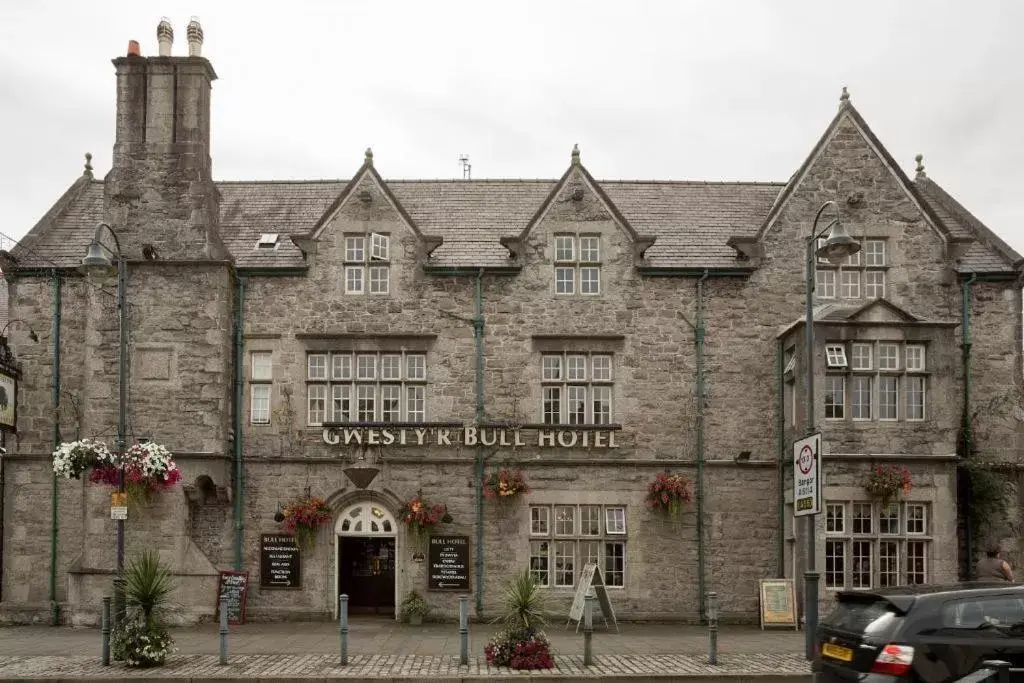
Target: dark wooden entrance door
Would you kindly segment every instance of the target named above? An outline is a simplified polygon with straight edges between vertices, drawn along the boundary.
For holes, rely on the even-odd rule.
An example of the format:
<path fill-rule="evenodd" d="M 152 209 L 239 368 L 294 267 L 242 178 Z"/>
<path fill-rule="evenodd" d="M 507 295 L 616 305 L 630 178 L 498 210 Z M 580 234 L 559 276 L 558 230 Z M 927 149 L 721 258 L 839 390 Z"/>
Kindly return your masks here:
<path fill-rule="evenodd" d="M 351 613 L 394 614 L 395 604 L 395 538 L 383 538 L 340 537 L 338 562 L 339 570 L 339 594 L 347 594 L 349 598 L 349 609 Z"/>

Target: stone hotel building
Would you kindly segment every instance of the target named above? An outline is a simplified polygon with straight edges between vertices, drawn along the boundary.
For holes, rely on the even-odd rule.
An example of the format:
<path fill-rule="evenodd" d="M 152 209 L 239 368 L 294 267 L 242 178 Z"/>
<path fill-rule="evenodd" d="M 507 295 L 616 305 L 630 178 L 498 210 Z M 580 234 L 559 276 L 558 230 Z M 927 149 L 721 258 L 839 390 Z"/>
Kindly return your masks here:
<path fill-rule="evenodd" d="M 816 543 L 823 606 L 837 589 L 955 580 L 984 541 L 970 523 L 959 464 L 965 456 L 1017 462 L 1022 431 L 1014 412 L 1021 382 L 1021 257 L 925 173 L 920 158 L 913 179 L 893 159 L 844 92 L 833 120 L 808 133 L 808 157 L 781 183 L 597 180 L 574 147 L 563 169 L 537 169 L 554 180 L 391 180 L 386 156 L 360 151 L 336 181 L 215 181 L 211 151 L 213 65 L 202 55 L 202 30 L 195 21 L 187 27 L 188 56 L 173 56 L 171 26 L 161 23 L 158 56 L 140 56 L 137 43 L 114 61 L 116 116 L 112 168 L 99 178 L 90 163 L 17 246 L 1 253 L 10 305 L 7 339 L 21 362 L 16 433 L 8 434 L 3 482 L 1 619 L 93 623 L 110 588 L 117 544 L 108 486 L 54 476 L 51 453 L 58 443 L 89 437 L 116 445 L 120 360 L 125 360 L 125 443 L 157 442 L 171 449 L 183 475 L 181 485 L 131 505 L 124 526 L 125 558 L 155 547 L 174 572 L 185 620 L 212 618 L 220 570 L 248 571 L 246 620 L 329 618 L 345 592 L 352 611 L 391 615 L 410 590 L 419 590 L 442 618 L 456 615 L 458 594 L 468 593 L 478 618 L 494 616 L 506 579 L 527 566 L 566 615 L 584 565 L 596 563 L 618 618 L 698 620 L 707 590 L 718 592 L 723 620 L 758 621 L 759 579 L 803 576 L 806 526 L 793 516 L 793 442 L 805 436 L 805 248 L 817 210 L 826 203 L 821 226 L 837 217 L 861 249 L 836 265 L 824 259 L 814 265 L 813 423 L 822 433 L 824 480 Z M 284 559 L 277 576 L 267 553 L 290 545 L 278 513 L 305 496 L 321 497 L 331 512 L 312 545 Z M 429 540 L 410 532 L 399 511 L 418 494 L 448 511 L 428 535 L 448 539 L 455 585 L 439 585 Z M 685 476 L 693 500 L 674 515 L 646 508 L 647 487 L 661 471 Z M 871 470 L 892 465 L 907 469 L 914 487 L 885 505 L 864 488 Z M 505 501 L 484 496 L 482 479 L 502 468 L 521 469 L 530 492 Z M 78 268 L 98 237 L 125 281 Z M 1010 520 L 988 525 L 985 539 L 1007 540 Z"/>

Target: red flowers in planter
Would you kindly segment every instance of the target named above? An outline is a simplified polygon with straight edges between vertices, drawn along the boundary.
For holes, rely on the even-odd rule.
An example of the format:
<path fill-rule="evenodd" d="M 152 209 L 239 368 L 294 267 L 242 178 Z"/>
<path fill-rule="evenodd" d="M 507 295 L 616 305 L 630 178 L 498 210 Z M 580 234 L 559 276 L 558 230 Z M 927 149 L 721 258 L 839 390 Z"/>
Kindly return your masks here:
<path fill-rule="evenodd" d="M 283 509 L 284 518 L 282 525 L 285 531 L 294 535 L 300 548 L 308 550 L 315 547 L 316 535 L 320 527 L 330 522 L 332 513 L 330 508 L 322 498 L 314 497 L 306 497 L 288 503 Z"/>
<path fill-rule="evenodd" d="M 412 499 L 404 504 L 399 512 L 399 519 L 404 523 L 414 532 L 418 534 L 441 522 L 451 522 L 451 517 L 447 512 L 446 505 L 442 503 L 434 504 L 428 501 L 420 492 Z"/>
<path fill-rule="evenodd" d="M 911 476 L 908 469 L 902 466 L 892 465 L 885 467 L 877 464 L 872 470 L 864 484 L 864 488 L 869 495 L 881 501 L 883 505 L 887 505 L 896 499 L 901 494 L 905 495 L 909 494 L 913 487 Z"/>
<path fill-rule="evenodd" d="M 483 486 L 484 495 L 488 498 L 495 498 L 501 500 L 512 500 L 516 495 L 529 493 L 529 489 L 525 480 L 522 470 L 502 468 L 489 474 L 484 477 Z"/>
<path fill-rule="evenodd" d="M 654 481 L 648 484 L 648 491 L 645 501 L 647 507 L 653 510 L 662 511 L 674 516 L 679 512 L 683 504 L 688 504 L 692 499 L 688 481 L 684 476 L 663 471 L 657 474 Z"/>

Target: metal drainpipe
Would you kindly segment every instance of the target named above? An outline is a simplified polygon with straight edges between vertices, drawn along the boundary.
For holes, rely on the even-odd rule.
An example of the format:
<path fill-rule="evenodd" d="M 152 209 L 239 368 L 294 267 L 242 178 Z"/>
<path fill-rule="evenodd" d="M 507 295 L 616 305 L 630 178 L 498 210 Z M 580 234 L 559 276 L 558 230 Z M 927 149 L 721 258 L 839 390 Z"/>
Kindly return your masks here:
<path fill-rule="evenodd" d="M 776 357 L 777 389 L 776 394 L 777 442 L 778 453 L 777 464 L 778 493 L 777 516 L 777 578 L 785 578 L 785 439 L 785 404 L 784 391 L 785 387 L 784 374 L 784 341 L 780 338 L 777 342 Z"/>
<path fill-rule="evenodd" d="M 478 442 L 476 449 L 476 480 L 475 484 L 476 494 L 476 550 L 475 567 L 476 571 L 475 610 L 478 621 L 483 618 L 483 589 L 484 567 L 483 544 L 483 497 L 484 455 L 483 446 Z M 483 268 L 476 275 L 475 292 L 475 315 L 473 321 L 475 345 L 475 418 L 478 425 L 483 421 L 484 414 L 483 397 L 484 386 L 483 377 L 483 340 L 484 320 L 482 308 L 482 282 Z"/>
<path fill-rule="evenodd" d="M 704 392 L 704 342 L 706 330 L 704 326 L 704 281 L 710 276 L 707 269 L 697 281 L 696 286 L 697 301 L 695 327 L 696 379 L 696 393 L 695 402 L 697 409 L 696 440 L 697 470 L 696 494 L 697 502 L 697 516 L 696 525 L 698 545 L 698 583 L 700 619 L 703 624 L 706 617 L 705 590 L 705 569 L 704 490 Z"/>
<path fill-rule="evenodd" d="M 243 514 L 243 478 L 242 447 L 243 439 L 241 418 L 243 394 L 243 334 L 245 278 L 237 278 L 237 297 L 234 326 L 234 363 L 235 367 L 234 390 L 234 463 L 235 467 L 234 518 L 235 529 L 234 548 L 234 563 L 236 571 L 241 571 L 243 562 L 243 535 L 244 529 Z"/>
<path fill-rule="evenodd" d="M 963 459 L 970 458 L 972 444 L 971 407 L 971 349 L 972 345 L 970 316 L 971 310 L 972 286 L 978 276 L 975 272 L 962 284 L 962 350 L 964 379 L 963 388 L 963 412 L 962 421 L 964 452 Z M 969 579 L 973 572 L 973 550 L 971 501 L 972 497 L 970 471 L 968 470 L 966 476 L 964 507 L 965 552 L 966 556 L 966 575 Z"/>
<path fill-rule="evenodd" d="M 53 371 L 52 376 L 52 402 L 53 424 L 52 436 L 54 450 L 58 447 L 61 441 L 59 413 L 60 403 L 60 342 L 62 282 L 57 272 L 53 270 L 52 277 L 53 292 L 52 339 Z M 56 473 L 52 473 L 51 498 L 51 561 L 49 582 L 51 625 L 58 626 L 60 619 L 56 590 L 58 534 L 59 529 L 58 522 L 59 514 L 58 480 Z"/>

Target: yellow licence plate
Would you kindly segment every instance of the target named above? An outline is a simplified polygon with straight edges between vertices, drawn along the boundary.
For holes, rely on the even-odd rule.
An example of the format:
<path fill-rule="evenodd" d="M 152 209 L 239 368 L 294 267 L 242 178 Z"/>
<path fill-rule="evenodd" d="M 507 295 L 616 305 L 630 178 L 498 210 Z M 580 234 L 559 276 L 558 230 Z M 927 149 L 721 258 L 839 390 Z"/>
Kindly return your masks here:
<path fill-rule="evenodd" d="M 822 654 L 825 656 L 846 662 L 852 661 L 853 657 L 853 653 L 851 649 L 831 644 L 823 644 L 822 649 Z"/>

